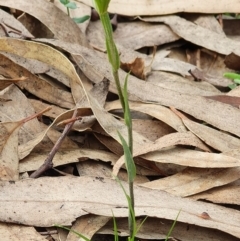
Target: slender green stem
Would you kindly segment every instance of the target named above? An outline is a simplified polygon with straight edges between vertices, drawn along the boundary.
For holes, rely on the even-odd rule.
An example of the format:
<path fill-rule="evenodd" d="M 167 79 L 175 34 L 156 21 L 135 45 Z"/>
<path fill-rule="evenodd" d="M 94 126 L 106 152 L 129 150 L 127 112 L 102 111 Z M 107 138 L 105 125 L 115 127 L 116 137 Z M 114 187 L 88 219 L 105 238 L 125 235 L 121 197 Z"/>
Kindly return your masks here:
<path fill-rule="evenodd" d="M 134 240 L 135 230 L 135 223 L 134 200 L 134 194 L 133 181 L 135 177 L 136 173 L 136 168 L 132 157 L 133 149 L 132 121 L 128 103 L 127 84 L 127 77 L 125 81 L 124 88 L 122 88 L 120 83 L 118 71 L 120 67 L 120 60 L 117 48 L 114 41 L 112 32 L 113 32 L 109 16 L 107 12 L 108 5 L 111 0 L 95 0 L 96 11 L 97 10 L 104 29 L 108 59 L 112 67 L 112 72 L 115 82 L 119 97 L 122 107 L 124 114 L 124 118 L 128 131 L 128 145 L 125 141 L 119 132 L 119 136 L 123 144 L 124 152 L 128 174 L 129 188 L 129 194 L 130 201 L 128 198 L 129 208 L 129 219 L 128 217 L 129 224 L 129 228 L 130 236 L 131 240 Z"/>
<path fill-rule="evenodd" d="M 119 76 L 118 71 L 113 71 L 113 75 L 116 85 L 118 93 L 122 108 L 123 108 L 123 111 L 125 111 L 124 97 L 123 97 L 121 85 L 119 80 Z"/>

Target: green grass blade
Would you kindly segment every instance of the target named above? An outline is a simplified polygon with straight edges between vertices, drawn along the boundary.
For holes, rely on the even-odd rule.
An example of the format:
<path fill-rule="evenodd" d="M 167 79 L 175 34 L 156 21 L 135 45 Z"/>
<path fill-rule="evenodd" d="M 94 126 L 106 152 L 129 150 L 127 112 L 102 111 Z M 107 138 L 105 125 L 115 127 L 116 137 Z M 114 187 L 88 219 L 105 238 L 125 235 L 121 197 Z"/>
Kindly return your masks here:
<path fill-rule="evenodd" d="M 178 218 L 180 214 L 181 210 L 179 210 L 178 214 L 171 227 L 169 231 L 165 240 L 166 241 L 168 241 L 168 239 L 170 236 L 176 224 Z"/>
<path fill-rule="evenodd" d="M 127 169 L 129 182 L 133 182 L 136 176 L 136 168 L 132 155 L 128 146 L 125 140 L 119 132 L 118 133 L 119 137 L 121 141 L 124 151 L 125 164 Z"/>
<path fill-rule="evenodd" d="M 68 228 L 61 225 L 53 225 L 55 226 L 69 231 L 75 234 L 79 237 L 85 240 L 86 241 L 92 241 L 88 239 L 88 238 L 81 234 L 73 230 Z"/>
<path fill-rule="evenodd" d="M 114 230 L 114 241 L 118 241 L 119 240 L 118 233 L 117 225 L 115 217 L 113 211 L 112 213 L 113 218 Z"/>

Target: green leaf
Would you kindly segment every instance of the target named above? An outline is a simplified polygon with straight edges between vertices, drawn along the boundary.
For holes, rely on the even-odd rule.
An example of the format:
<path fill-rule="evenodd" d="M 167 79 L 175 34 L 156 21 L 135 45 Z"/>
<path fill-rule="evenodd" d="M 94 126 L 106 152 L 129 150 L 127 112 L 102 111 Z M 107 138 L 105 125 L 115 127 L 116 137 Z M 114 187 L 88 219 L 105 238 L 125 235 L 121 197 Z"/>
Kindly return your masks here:
<path fill-rule="evenodd" d="M 88 15 L 85 16 L 77 18 L 72 18 L 75 23 L 82 23 L 89 19 L 91 17 Z"/>
<path fill-rule="evenodd" d="M 69 3 L 69 1 L 67 0 L 58 0 L 64 5 L 65 5 Z"/>
<path fill-rule="evenodd" d="M 64 5 L 66 6 L 66 7 L 70 9 L 76 9 L 77 7 L 76 3 L 74 2 L 70 2 Z"/>
<path fill-rule="evenodd" d="M 125 164 L 127 169 L 129 182 L 133 182 L 136 176 L 136 168 L 132 155 L 128 146 L 125 140 L 119 132 L 118 133 L 119 137 L 121 141 L 124 151 Z"/>
<path fill-rule="evenodd" d="M 240 84 L 240 79 L 234 79 L 234 81 L 236 84 Z"/>
<path fill-rule="evenodd" d="M 234 79 L 232 80 L 236 79 L 240 79 L 240 75 L 235 73 L 224 73 L 224 77 L 231 79 Z"/>

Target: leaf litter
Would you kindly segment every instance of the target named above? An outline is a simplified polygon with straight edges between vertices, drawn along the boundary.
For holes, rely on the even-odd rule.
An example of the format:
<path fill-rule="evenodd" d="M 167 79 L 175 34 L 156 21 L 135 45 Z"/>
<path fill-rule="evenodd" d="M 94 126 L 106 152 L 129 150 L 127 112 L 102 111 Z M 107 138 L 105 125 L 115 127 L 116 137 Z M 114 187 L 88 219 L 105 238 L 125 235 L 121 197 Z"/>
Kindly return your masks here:
<path fill-rule="evenodd" d="M 118 184 L 111 178 L 112 172 L 119 175 L 125 186 L 126 174 L 117 129 L 126 138 L 127 132 L 122 119 L 122 114 L 109 64 L 106 57 L 103 35 L 99 20 L 86 22 L 82 25 L 77 25 L 65 14 L 66 10 L 56 1 L 39 0 L 32 3 L 25 1 L 0 1 L 1 10 L 0 47 L 0 134 L 0 203 L 0 233 L 4 240 L 46 240 L 47 236 L 60 240 L 54 233 L 60 230 L 53 224 L 68 225 L 90 238 L 103 234 L 112 234 L 112 211 L 119 224 L 120 236 L 128 235 L 126 218 L 128 214 L 126 199 Z M 227 27 L 230 21 L 225 15 L 202 15 L 195 12 L 217 14 L 236 11 L 238 2 L 231 2 L 227 7 L 221 3 L 200 3 L 196 1 L 190 6 L 186 1 L 170 2 L 161 7 L 159 2 L 153 1 L 149 7 L 145 1 L 111 1 L 109 11 L 120 14 L 114 34 L 120 53 L 122 68 L 120 75 L 122 83 L 126 74 L 126 68 L 134 74 L 129 76 L 128 90 L 134 126 L 134 157 L 137 167 L 137 177 L 135 187 L 137 217 L 149 216 L 139 233 L 138 238 L 150 239 L 154 238 L 163 239 L 181 209 L 180 217 L 172 235 L 175 239 L 193 240 L 240 240 L 239 185 L 240 147 L 238 121 L 240 116 L 238 87 L 231 91 L 228 87 L 231 81 L 223 77 L 224 72 L 234 71 L 239 55 L 238 33 L 232 34 Z M 70 123 L 75 107 L 78 118 L 53 159 L 53 167 L 36 180 L 28 177 L 42 165 L 61 134 L 65 124 Z M 70 14 L 90 15 L 92 1 L 85 0 L 77 2 L 79 10 Z M 40 116 L 24 123 L 30 116 L 41 111 Z M 63 240 L 76 240 L 74 234 L 70 233 Z M 165 16 L 160 15 L 178 13 L 182 8 L 185 13 Z M 38 227 L 44 228 L 46 232 L 40 232 Z M 16 229 L 21 230 L 16 239 Z M 159 225 L 152 231 L 154 224 Z M 47 107 L 49 112 L 43 112 Z"/>

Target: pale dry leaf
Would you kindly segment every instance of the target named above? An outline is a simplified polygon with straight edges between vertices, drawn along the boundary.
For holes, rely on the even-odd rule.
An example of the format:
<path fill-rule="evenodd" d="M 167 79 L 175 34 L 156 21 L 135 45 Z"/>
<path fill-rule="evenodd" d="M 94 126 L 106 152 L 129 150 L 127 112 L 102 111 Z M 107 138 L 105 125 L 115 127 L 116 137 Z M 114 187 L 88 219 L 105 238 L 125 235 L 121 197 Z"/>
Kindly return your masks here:
<path fill-rule="evenodd" d="M 90 240 L 91 240 L 94 234 L 102 227 L 112 218 L 110 217 L 98 216 L 89 214 L 82 217 L 78 218 L 71 228 L 73 230 L 88 238 Z M 66 241 L 81 241 L 86 240 L 77 236 L 75 233 L 69 232 Z"/>
<path fill-rule="evenodd" d="M 194 195 L 190 198 L 192 198 L 196 200 L 207 200 L 216 203 L 228 204 L 237 205 L 239 206 L 240 204 L 240 181 L 238 180 L 236 181 L 224 186 L 214 188 L 210 190 Z"/>
<path fill-rule="evenodd" d="M 192 21 L 198 25 L 204 28 L 206 28 L 217 33 L 222 34 L 220 35 L 225 36 L 223 29 L 220 24 L 216 17 L 213 15 L 205 15 L 199 14 L 196 19 L 196 15 L 194 16 L 193 17 Z"/>
<path fill-rule="evenodd" d="M 168 89 L 176 91 L 182 93 L 201 96 L 208 96 L 215 95 L 220 93 L 220 91 L 212 85 L 210 83 L 203 81 L 198 82 L 189 80 L 178 75 L 161 71 L 152 71 L 150 75 L 147 77 L 147 81 L 151 83 L 162 87 Z"/>
<path fill-rule="evenodd" d="M 6 57 L 4 55 L 0 54 L 0 64 L 5 66 L 5 70 L 8 75 L 12 78 L 16 78 L 19 77 L 19 72 L 23 76 L 27 78 L 27 80 L 16 83 L 21 89 L 25 89 L 29 92 L 38 97 L 46 101 L 61 106 L 59 107 L 72 108 L 74 107 L 74 101 L 72 97 L 71 93 L 68 92 L 63 90 L 64 89 L 59 89 L 33 74 L 23 67 L 15 63 Z"/>
<path fill-rule="evenodd" d="M 178 116 L 181 118 L 186 127 L 208 145 L 219 151 L 224 152 L 229 152 L 234 149 L 239 149 L 240 147 L 240 142 L 239 138 L 237 138 L 231 135 L 221 131 L 212 128 L 203 124 L 198 123 L 190 120 L 184 115 L 176 110 L 174 112 L 179 114 Z"/>
<path fill-rule="evenodd" d="M 174 33 L 186 40 L 197 45 L 216 52 L 220 54 L 229 55 L 227 54 L 235 53 L 236 55 L 240 55 L 240 44 L 236 41 L 230 39 L 222 35 L 212 31 L 206 28 L 204 28 L 178 16 L 172 16 L 148 17 L 143 18 L 144 21 L 151 22 L 163 22 L 171 27 Z"/>
<path fill-rule="evenodd" d="M 184 77 L 189 77 L 191 76 L 189 72 L 190 69 L 192 72 L 196 69 L 200 74 L 201 72 L 201 78 L 198 79 L 203 80 L 204 80 L 208 82 L 213 85 L 219 86 L 226 87 L 232 83 L 232 81 L 221 76 L 215 76 L 210 74 L 206 74 L 199 70 L 196 66 L 186 62 L 175 59 L 169 58 L 161 58 L 163 59 L 158 59 L 154 60 L 152 67 L 152 70 L 157 70 L 171 72 L 180 74 Z"/>
<path fill-rule="evenodd" d="M 64 73 L 64 74 L 68 76 L 71 81 L 70 85 L 73 97 L 76 103 L 80 101 L 85 95 L 85 93 L 82 87 L 80 78 L 77 74 L 75 69 L 71 62 L 61 53 L 53 48 L 46 45 L 34 42 L 20 40 L 14 39 L 10 39 L 2 38 L 0 41 L 0 50 L 16 54 L 26 58 L 35 59 L 43 62 L 53 66 Z"/>
<path fill-rule="evenodd" d="M 49 127 L 45 130 L 39 133 L 38 134 L 36 137 L 25 143 L 23 144 L 25 145 L 20 145 L 18 149 L 19 157 L 21 159 L 22 159 L 28 155 L 33 149 L 33 148 L 41 142 L 50 128 L 55 125 L 56 125 L 61 122 L 72 117 L 73 113 L 74 110 L 70 110 L 63 113 L 57 117 L 55 119 Z M 91 111 L 87 108 L 79 108 L 78 111 L 78 116 L 83 116 L 81 117 L 91 114 Z"/>
<path fill-rule="evenodd" d="M 14 224 L 8 223 L 0 223 L 0 235 L 2 240 L 7 241 L 23 241 L 21 240 L 28 241 L 46 241 L 46 240 L 42 235 L 38 233 L 34 227 L 28 227 L 21 225 Z"/>
<path fill-rule="evenodd" d="M 109 5 L 108 12 L 115 13 L 129 16 L 148 15 L 163 15 L 180 12 L 197 12 L 206 14 L 207 13 L 216 13 L 231 12 L 235 12 L 240 6 L 239 1 L 235 0 L 226 5 L 224 1 L 220 1 L 214 0 L 210 3 L 206 0 L 200 2 L 196 0 L 192 0 L 190 5 L 187 0 L 183 0 L 171 1 L 167 2 L 164 0 L 151 0 L 150 4 L 148 0 L 112 0 Z M 90 0 L 81 0 L 81 2 L 93 7 L 93 2 Z"/>
<path fill-rule="evenodd" d="M 118 28 L 114 31 L 113 35 L 117 45 L 119 45 L 130 50 L 136 50 L 146 46 L 155 46 L 164 44 L 178 40 L 180 37 L 173 33 L 171 29 L 165 25 L 154 25 L 138 21 L 138 22 L 134 21 L 136 22 L 118 23 Z M 101 49 L 105 49 L 105 43 L 104 36 L 102 32 L 101 24 L 100 20 L 95 22 L 91 22 L 87 30 L 87 37 L 90 42 L 93 46 Z"/>
<path fill-rule="evenodd" d="M 104 178 L 103 182 L 94 177 L 58 177 L 56 178 L 46 177 L 35 179 L 27 179 L 15 182 L 14 184 L 7 182 L 1 182 L 0 202 L 4 212 L 0 212 L 0 220 L 5 222 L 8 221 L 22 223 L 28 225 L 45 226 L 50 226 L 56 223 L 60 223 L 63 225 L 70 225 L 76 218 L 89 213 L 111 217 L 113 212 L 115 217 L 128 217 L 127 200 L 119 184 L 114 180 Z M 240 212 L 229 208 L 221 207 L 216 205 L 174 196 L 162 191 L 157 191 L 135 186 L 135 208 L 136 216 L 145 216 L 163 218 L 175 220 L 178 213 L 181 210 L 178 220 L 180 222 L 185 222 L 199 226 L 204 227 L 217 229 L 230 234 L 239 238 L 240 236 L 239 226 L 240 220 Z M 207 219 L 201 218 L 201 213 L 208 212 L 209 218 Z M 122 183 L 125 189 L 128 183 Z M 32 215 L 27 215 L 30 211 Z M 45 217 L 47 212 L 48 218 Z"/>
<path fill-rule="evenodd" d="M 0 121 L 4 122 L 17 121 L 20 119 L 23 119 L 34 114 L 35 114 L 34 109 L 31 105 L 29 101 L 19 88 L 14 85 L 12 85 L 0 92 L 0 95 L 7 99 L 11 100 L 4 103 L 4 105 L 0 105 Z M 34 120 L 29 121 L 23 125 L 19 132 L 19 139 L 18 141 L 20 145 L 21 145 L 32 139 L 42 131 L 38 121 L 37 119 L 32 119 Z M 39 110 L 42 111 L 43 109 Z"/>
<path fill-rule="evenodd" d="M 23 24 L 22 24 L 15 18 L 10 14 L 9 14 L 5 11 L 1 9 L 0 12 L 1 25 L 7 28 L 6 31 L 10 30 L 9 31 L 7 34 L 10 36 L 6 36 L 6 35 L 1 26 L 0 35 L 2 37 L 9 37 L 20 38 L 25 37 L 30 38 L 34 38 L 34 37 L 27 29 Z M 1 31 L 3 31 L 3 34 L 1 34 Z"/>
<path fill-rule="evenodd" d="M 54 35 L 54 38 L 65 40 L 69 43 L 76 43 L 81 44 L 87 46 L 87 42 L 84 35 L 75 23 L 66 15 L 62 13 L 62 11 L 55 7 L 53 3 L 43 0 L 36 0 L 33 4 L 29 4 L 28 0 L 17 1 L 11 0 L 7 1 L 1 0 L 0 5 L 11 8 L 20 10 L 29 14 L 35 17 L 52 31 Z"/>
<path fill-rule="evenodd" d="M 194 150 L 179 148 L 171 148 L 166 150 L 161 151 L 157 151 L 142 155 L 142 157 L 148 160 L 149 160 L 162 163 L 172 163 L 184 166 L 186 166 L 204 168 L 219 168 L 238 167 L 239 165 L 240 159 L 229 156 L 226 154 L 208 153 Z"/>
<path fill-rule="evenodd" d="M 203 98 L 199 96 L 193 96 L 186 94 L 181 94 L 175 91 L 165 89 L 140 80 L 133 76 L 129 76 L 128 86 L 129 96 L 130 100 L 161 104 L 167 106 L 172 106 L 194 116 L 199 119 L 203 120 L 214 126 L 239 136 L 240 134 L 239 130 L 235 127 L 236 123 L 240 118 L 240 112 L 235 108 L 225 104 Z M 111 74 L 110 67 L 106 59 L 104 59 L 95 54 L 92 50 L 82 47 L 75 50 L 82 53 L 74 56 L 74 58 L 79 66 L 88 77 L 93 81 L 99 82 L 99 77 L 101 80 L 104 76 L 111 81 L 110 86 L 110 91 L 117 93 L 113 78 Z M 120 70 L 119 72 L 120 80 L 124 80 L 126 73 Z M 92 74 L 94 71 L 94 77 Z"/>
<path fill-rule="evenodd" d="M 186 157 L 186 161 L 185 159 L 180 157 L 179 153 L 176 155 L 180 158 L 174 158 L 170 161 L 169 159 L 173 157 L 166 157 L 167 155 L 160 156 L 162 155 L 161 150 L 177 145 L 191 145 L 199 148 L 205 151 L 210 151 L 210 149 L 201 141 L 195 135 L 190 132 L 180 133 L 172 133 L 164 136 L 158 139 L 152 143 L 143 144 L 141 148 L 133 151 L 133 156 L 141 156 L 145 159 L 157 162 L 179 164 L 185 166 L 191 165 L 190 166 L 194 165 L 199 166 L 193 158 L 192 161 L 190 156 Z M 119 170 L 124 163 L 125 157 L 121 156 L 113 168 L 113 175 L 117 175 Z M 201 154 L 203 153 L 196 151 L 195 155 L 195 159 L 198 152 L 199 154 L 199 158 L 204 159 L 204 152 L 202 157 Z M 207 160 L 205 158 L 205 164 L 207 165 Z M 204 160 L 202 160 L 201 164 L 203 166 Z M 189 162 L 187 165 L 187 158 Z M 237 163 L 234 164 L 237 165 Z"/>
<path fill-rule="evenodd" d="M 0 180 L 18 180 L 19 178 L 18 167 L 19 163 L 18 150 L 17 152 L 18 144 L 18 133 L 23 123 L 24 122 L 18 121 L 15 122 L 0 122 Z"/>
<path fill-rule="evenodd" d="M 67 110 L 65 109 L 64 109 L 58 106 L 54 105 L 50 105 L 42 102 L 43 101 L 33 99 L 29 99 L 30 102 L 34 108 L 36 112 L 38 112 L 50 106 L 51 106 L 51 109 L 47 112 L 42 115 L 47 116 L 54 119 L 61 114 Z"/>
<path fill-rule="evenodd" d="M 152 141 L 156 141 L 159 138 L 166 135 L 174 132 L 174 130 L 163 122 L 152 120 L 137 119 L 133 119 L 132 122 L 132 127 L 135 131 L 144 136 L 148 139 Z"/>
<path fill-rule="evenodd" d="M 83 161 L 80 159 L 81 161 L 78 163 L 76 165 L 79 175 L 80 176 L 92 176 L 99 177 L 99 179 L 104 178 L 112 178 L 112 169 L 110 165 L 104 162 L 95 161 L 91 159 L 89 160 Z M 136 175 L 134 182 L 136 184 L 140 183 L 144 183 L 148 181 L 148 179 L 146 176 L 142 175 Z M 127 182 L 128 180 L 128 176 L 126 170 L 120 170 L 120 173 L 119 171 L 118 176 L 119 180 Z M 111 158 L 111 163 L 115 163 L 116 159 Z M 137 172 L 138 174 L 139 167 L 138 169 L 138 165 L 136 165 Z"/>
<path fill-rule="evenodd" d="M 185 94 L 181 94 L 175 91 L 168 90 L 160 87 L 140 80 L 133 76 L 129 76 L 128 86 L 129 96 L 129 100 L 135 100 L 151 103 L 156 103 L 168 106 L 172 106 L 194 116 L 199 119 L 203 120 L 216 127 L 223 130 L 228 131 L 236 135 L 240 136 L 239 130 L 235 127 L 236 123 L 240 118 L 240 112 L 235 108 L 225 104 L 203 98 L 199 96 L 193 96 Z M 89 77 L 94 82 L 98 83 L 105 77 L 110 80 L 110 91 L 117 93 L 113 78 L 111 74 L 111 68 L 105 58 L 100 57 L 92 50 L 80 46 L 74 45 L 68 46 L 64 45 L 64 48 L 68 51 L 75 53 L 74 58 L 79 67 L 81 68 L 85 75 Z M 126 73 L 120 70 L 119 73 L 121 82 L 124 80 Z M 55 41 L 58 46 L 61 45 L 61 41 Z"/>
<path fill-rule="evenodd" d="M 80 158 L 89 158 L 95 160 L 101 160 L 105 162 L 112 162 L 112 164 L 116 162 L 118 158 L 116 155 L 106 151 L 90 149 L 82 148 L 77 148 L 79 149 L 62 150 L 58 151 L 55 155 L 53 159 L 53 163 L 54 167 L 55 167 L 66 164 L 78 162 L 82 160 L 83 162 L 84 160 Z M 48 154 L 48 152 L 44 153 L 31 153 L 30 155 L 26 157 L 20 162 L 19 169 L 20 172 L 31 171 L 36 170 L 43 162 L 46 158 Z"/>
<path fill-rule="evenodd" d="M 41 78 L 49 81 L 49 83 L 55 84 L 57 88 L 62 88 L 64 87 L 60 85 L 61 84 L 57 85 L 59 82 L 68 87 L 70 87 L 70 81 L 68 77 L 56 68 L 52 66 L 42 62 L 35 59 L 27 59 L 18 55 L 1 51 L 1 53 L 19 65 L 25 68 L 33 74 L 38 74 L 38 77 L 42 77 Z M 47 80 L 46 77 L 50 77 L 49 76 L 55 79 L 54 83 L 53 80 L 49 78 Z"/>
<path fill-rule="evenodd" d="M 188 168 L 172 176 L 149 182 L 139 185 L 153 189 L 165 190 L 166 192 L 171 193 L 175 195 L 184 197 L 196 194 L 210 189 L 216 187 L 222 186 L 232 182 L 239 178 L 240 169 L 239 167 L 230 168 L 222 169 L 221 168 L 215 169 L 206 169 L 192 168 Z"/>
<path fill-rule="evenodd" d="M 15 63 L 25 68 L 32 73 L 35 74 L 45 73 L 45 72 L 49 71 L 50 67 L 50 66 L 44 63 L 34 59 L 27 59 L 15 54 L 2 51 L 1 50 L 1 54 L 5 56 L 11 60 Z"/>
<path fill-rule="evenodd" d="M 160 120 L 179 132 L 186 132 L 186 128 L 183 124 L 179 117 L 172 112 L 172 111 L 165 107 L 160 105 L 152 104 L 147 104 L 139 102 L 135 102 L 129 101 L 129 105 L 131 110 L 133 110 L 141 112 L 149 115 L 155 118 Z M 107 102 L 105 106 L 105 109 L 109 111 L 117 109 L 121 109 L 121 105 L 119 101 L 113 101 L 111 102 Z"/>

